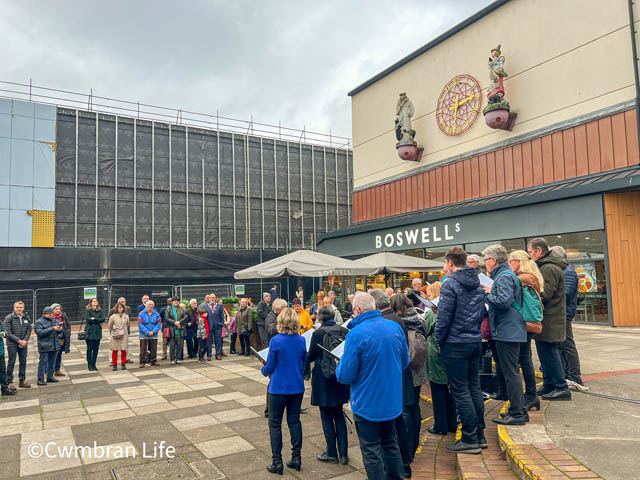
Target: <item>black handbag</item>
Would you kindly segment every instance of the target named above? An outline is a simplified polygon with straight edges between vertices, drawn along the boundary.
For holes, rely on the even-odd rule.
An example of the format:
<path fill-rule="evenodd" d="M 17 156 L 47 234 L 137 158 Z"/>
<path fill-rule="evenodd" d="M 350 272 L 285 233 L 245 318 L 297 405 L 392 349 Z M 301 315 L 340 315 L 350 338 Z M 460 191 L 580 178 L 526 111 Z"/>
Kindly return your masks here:
<path fill-rule="evenodd" d="M 84 320 L 82 320 L 80 328 L 77 335 L 78 336 L 78 340 L 81 341 L 87 340 L 88 334 L 87 336 L 87 332 L 82 330 L 83 324 L 84 324 Z"/>

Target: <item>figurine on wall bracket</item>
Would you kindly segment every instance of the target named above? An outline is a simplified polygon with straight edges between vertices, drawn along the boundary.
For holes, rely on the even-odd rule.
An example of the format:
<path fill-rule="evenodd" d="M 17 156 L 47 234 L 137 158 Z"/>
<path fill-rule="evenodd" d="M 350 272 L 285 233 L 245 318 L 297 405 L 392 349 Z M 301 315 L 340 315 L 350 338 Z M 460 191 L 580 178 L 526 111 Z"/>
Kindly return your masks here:
<path fill-rule="evenodd" d="M 486 124 L 491 128 L 507 130 L 512 131 L 517 115 L 518 114 L 510 112 L 510 106 L 508 102 L 505 98 L 504 80 L 508 75 L 504 69 L 505 58 L 501 53 L 501 45 L 496 46 L 498 47 L 491 50 L 488 64 L 491 83 L 491 88 L 488 94 L 488 104 L 483 110 Z"/>
<path fill-rule="evenodd" d="M 396 146 L 399 157 L 404 160 L 415 161 L 419 161 L 422 155 L 423 148 L 417 146 L 415 139 L 416 132 L 411 127 L 411 119 L 414 114 L 414 108 L 413 104 L 405 92 L 401 92 L 396 105 L 395 132 L 397 141 Z"/>

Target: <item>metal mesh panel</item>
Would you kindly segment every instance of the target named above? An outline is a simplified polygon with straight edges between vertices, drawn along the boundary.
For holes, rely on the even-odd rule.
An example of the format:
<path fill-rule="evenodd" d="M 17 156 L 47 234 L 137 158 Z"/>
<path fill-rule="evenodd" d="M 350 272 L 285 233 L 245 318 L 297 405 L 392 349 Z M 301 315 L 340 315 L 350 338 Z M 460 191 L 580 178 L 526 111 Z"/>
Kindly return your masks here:
<path fill-rule="evenodd" d="M 172 194 L 172 218 L 170 227 L 172 238 L 172 247 L 187 247 L 186 201 L 186 193 L 182 192 L 174 192 Z"/>
<path fill-rule="evenodd" d="M 233 163 L 232 154 L 231 135 L 221 133 L 220 138 L 220 210 L 221 242 L 223 248 L 234 248 L 234 242 L 233 227 L 234 225 L 233 196 L 234 187 L 233 176 Z"/>
<path fill-rule="evenodd" d="M 339 227 L 342 228 L 346 227 L 349 223 L 348 218 L 348 198 L 349 193 L 347 180 L 351 177 L 351 173 L 347 174 L 348 168 L 348 162 L 346 150 L 338 150 L 338 164 L 337 162 L 338 169 L 337 185 L 338 191 L 338 213 Z"/>
<path fill-rule="evenodd" d="M 234 194 L 235 198 L 234 213 L 235 217 L 236 243 L 236 248 L 246 248 L 248 239 L 246 227 L 247 221 L 247 212 L 245 208 L 245 199 L 246 195 L 245 186 L 245 138 L 235 134 L 234 141 L 234 149 L 235 157 L 234 164 L 235 186 Z"/>
<path fill-rule="evenodd" d="M 326 149 L 325 164 L 327 207 L 327 219 L 328 223 L 327 227 L 327 231 L 331 232 L 337 229 L 336 200 L 336 164 L 335 149 Z"/>
<path fill-rule="evenodd" d="M 174 295 L 174 286 L 170 285 L 133 285 L 113 284 L 109 290 L 109 305 L 112 306 L 117 302 L 118 298 L 123 297 L 126 299 L 127 305 L 131 307 L 133 316 L 137 312 L 136 308 L 141 302 L 142 295 L 149 295 L 151 300 L 155 302 L 157 311 L 167 304 L 166 298 Z"/>
<path fill-rule="evenodd" d="M 75 112 L 58 109 L 56 128 L 56 182 L 75 183 Z"/>
<path fill-rule="evenodd" d="M 152 194 L 150 190 L 144 190 L 138 189 L 136 193 L 136 236 L 137 246 L 147 247 L 151 247 L 152 235 L 152 203 L 151 205 Z"/>
<path fill-rule="evenodd" d="M 289 149 L 289 166 L 288 170 L 289 174 L 290 192 L 290 210 L 288 214 L 291 225 L 291 231 L 292 243 L 291 248 L 302 248 L 302 205 L 301 201 L 302 195 L 302 191 L 300 178 L 300 144 L 290 143 L 288 147 Z"/>
<path fill-rule="evenodd" d="M 182 300 L 187 301 L 195 297 L 199 304 L 204 302 L 204 296 L 212 293 L 216 294 L 216 298 L 220 298 L 232 296 L 232 285 L 228 284 L 206 284 L 202 285 L 182 285 L 178 287 L 178 294 Z"/>
<path fill-rule="evenodd" d="M 61 246 L 70 245 L 74 245 L 75 241 L 75 184 L 58 183 L 56 184 L 55 205 L 56 214 L 55 231 L 55 244 Z"/>
<path fill-rule="evenodd" d="M 136 175 L 136 184 L 138 189 L 144 188 L 147 189 L 152 189 L 152 129 L 151 122 L 137 121 L 136 130 L 136 154 L 135 165 Z"/>
<path fill-rule="evenodd" d="M 264 238 L 265 236 L 264 248 L 276 248 L 277 243 L 276 234 L 276 220 L 275 197 L 275 174 L 274 157 L 273 142 L 269 141 L 263 141 L 263 163 L 264 185 L 263 195 L 264 199 Z"/>
<path fill-rule="evenodd" d="M 260 142 L 258 138 L 250 137 L 248 145 L 248 194 L 250 214 L 250 248 L 259 248 L 262 244 L 262 198 L 261 193 L 262 185 L 262 181 Z"/>
<path fill-rule="evenodd" d="M 118 187 L 125 187 L 132 188 L 134 177 L 134 164 L 133 160 L 134 154 L 134 120 L 127 118 L 119 118 L 118 123 L 117 168 L 117 176 L 116 180 Z"/>
<path fill-rule="evenodd" d="M 117 226 L 117 243 L 118 247 L 132 247 L 134 238 L 133 231 L 134 227 L 133 208 L 133 200 L 134 196 L 133 189 L 120 187 L 118 190 L 118 197 L 117 201 L 118 205 Z"/>
<path fill-rule="evenodd" d="M 8 314 L 13 311 L 13 304 L 18 301 L 23 301 L 25 304 L 25 310 L 31 319 L 37 318 L 39 315 L 36 316 L 36 312 L 34 312 L 34 290 L 28 289 L 24 289 L 20 290 L 0 290 L 0 311 L 2 316 L 1 319 Z"/>
<path fill-rule="evenodd" d="M 110 186 L 104 186 L 100 185 L 98 188 L 98 246 L 114 246 L 115 236 L 115 188 Z"/>
<path fill-rule="evenodd" d="M 84 300 L 84 287 L 59 287 L 55 288 L 43 288 L 35 290 L 35 309 L 41 313 L 43 308 L 54 303 L 59 303 L 68 317 L 71 323 L 80 323 L 84 318 L 84 313 L 89 300 Z M 109 300 L 108 291 L 107 287 L 97 287 L 97 298 L 106 315 L 110 308 L 108 304 Z"/>
<path fill-rule="evenodd" d="M 278 230 L 278 242 L 280 249 L 290 245 L 289 236 L 289 232 L 288 177 L 288 172 L 286 146 L 286 142 L 282 142 L 278 141 L 276 148 L 276 166 L 277 188 L 276 194 L 278 199 L 277 204 Z"/>
<path fill-rule="evenodd" d="M 98 181 L 100 185 L 104 185 L 115 186 L 115 116 L 99 115 L 98 130 Z"/>
<path fill-rule="evenodd" d="M 311 146 L 302 145 L 302 183 L 301 188 L 303 204 L 303 215 L 302 219 L 304 227 L 304 243 L 306 248 L 315 248 L 314 227 L 313 194 L 313 178 L 314 172 L 312 167 Z"/>

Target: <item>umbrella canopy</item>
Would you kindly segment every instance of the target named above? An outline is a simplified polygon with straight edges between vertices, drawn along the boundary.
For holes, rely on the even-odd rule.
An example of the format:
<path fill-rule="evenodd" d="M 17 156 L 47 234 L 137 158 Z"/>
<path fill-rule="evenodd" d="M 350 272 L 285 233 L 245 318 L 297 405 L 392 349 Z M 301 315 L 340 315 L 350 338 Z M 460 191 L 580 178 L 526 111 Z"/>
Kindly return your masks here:
<path fill-rule="evenodd" d="M 377 268 L 376 273 L 385 273 L 389 272 L 406 273 L 417 271 L 441 271 L 444 265 L 443 263 L 411 256 L 389 252 L 381 252 L 356 260 L 360 263 L 366 264 Z"/>
<path fill-rule="evenodd" d="M 309 250 L 300 250 L 262 263 L 237 272 L 233 275 L 237 279 L 266 278 L 273 278 L 285 276 L 312 277 L 367 275 L 375 273 L 378 269 L 367 264 Z"/>

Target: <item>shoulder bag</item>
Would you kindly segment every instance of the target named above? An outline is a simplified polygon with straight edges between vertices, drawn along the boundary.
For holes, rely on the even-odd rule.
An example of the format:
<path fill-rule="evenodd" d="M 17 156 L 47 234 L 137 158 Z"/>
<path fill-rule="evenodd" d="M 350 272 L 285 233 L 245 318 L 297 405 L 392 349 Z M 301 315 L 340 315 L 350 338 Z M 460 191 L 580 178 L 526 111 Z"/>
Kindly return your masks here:
<path fill-rule="evenodd" d="M 82 329 L 84 322 L 84 318 L 81 323 L 81 325 L 77 335 L 78 335 L 78 340 L 81 341 L 87 340 L 88 337 L 87 332 L 82 330 Z"/>

